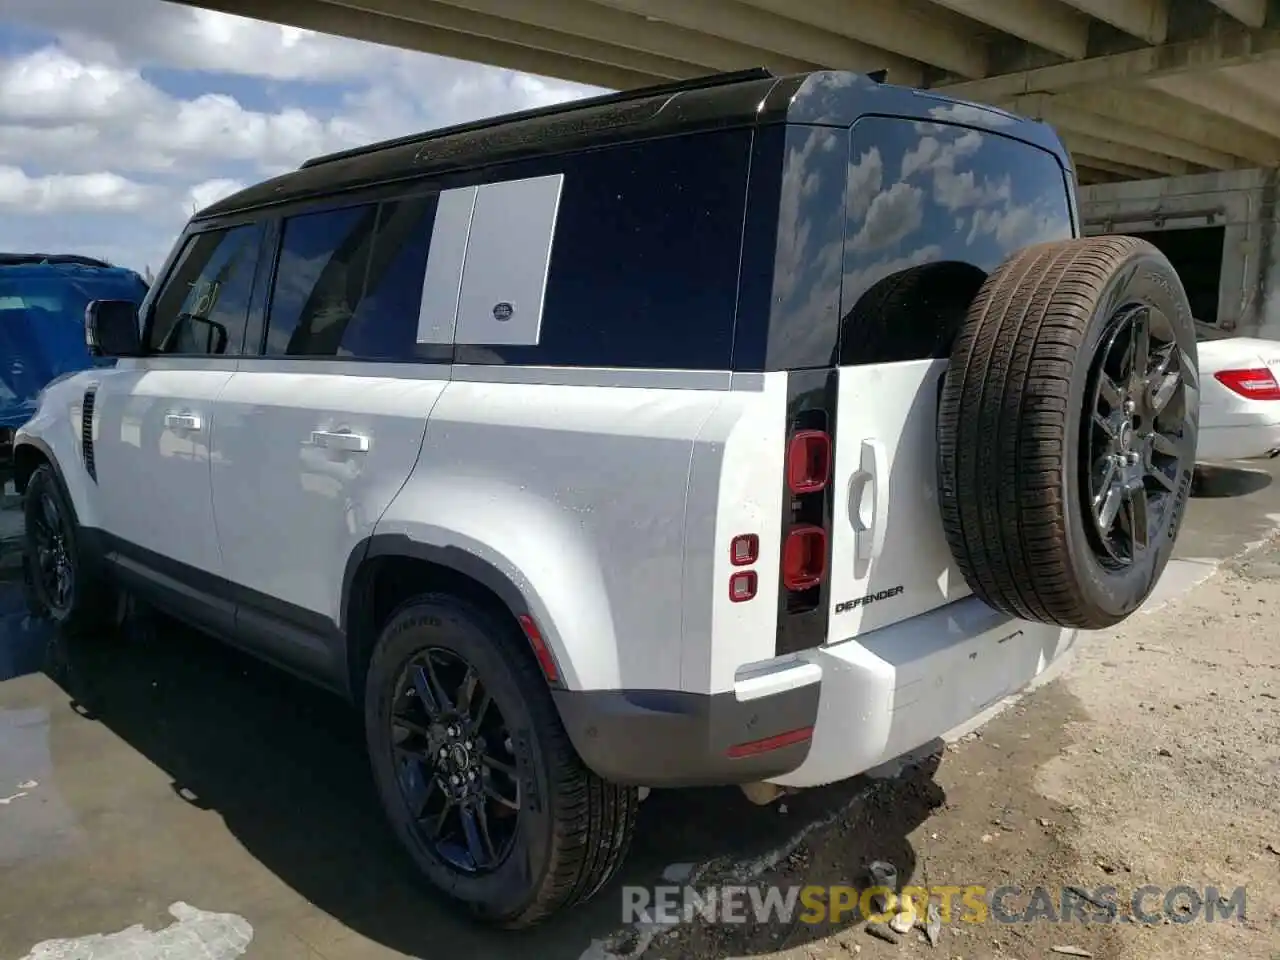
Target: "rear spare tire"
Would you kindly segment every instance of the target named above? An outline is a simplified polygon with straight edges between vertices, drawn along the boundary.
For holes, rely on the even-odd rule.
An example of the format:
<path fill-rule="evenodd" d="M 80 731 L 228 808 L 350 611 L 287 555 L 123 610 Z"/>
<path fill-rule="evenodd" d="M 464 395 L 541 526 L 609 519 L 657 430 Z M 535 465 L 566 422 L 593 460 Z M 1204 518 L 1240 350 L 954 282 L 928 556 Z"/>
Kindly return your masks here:
<path fill-rule="evenodd" d="M 994 608 L 1020 618 L 1078 628 L 1104 628 L 1125 619 L 1143 604 L 1166 566 L 1180 528 L 1193 474 L 1199 403 L 1196 338 L 1188 300 L 1177 274 L 1162 253 L 1149 243 L 1131 237 L 1096 237 L 1036 245 L 1019 252 L 990 275 L 972 304 L 952 350 L 941 392 L 938 421 L 938 478 L 942 519 L 951 550 L 972 592 Z"/>

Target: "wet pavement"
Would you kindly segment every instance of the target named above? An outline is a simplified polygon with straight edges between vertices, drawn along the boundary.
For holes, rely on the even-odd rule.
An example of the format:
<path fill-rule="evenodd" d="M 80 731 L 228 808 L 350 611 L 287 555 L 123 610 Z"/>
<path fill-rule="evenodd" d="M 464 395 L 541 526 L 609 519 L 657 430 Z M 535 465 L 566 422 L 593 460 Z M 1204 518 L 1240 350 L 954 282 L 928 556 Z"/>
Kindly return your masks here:
<path fill-rule="evenodd" d="M 418 885 L 383 823 L 367 770 L 358 717 L 333 698 L 199 635 L 173 627 L 138 628 L 126 636 L 68 643 L 25 615 L 15 558 L 21 527 L 16 498 L 6 496 L 0 508 L 0 960 L 20 960 L 43 940 L 117 933 L 140 923 L 121 940 L 82 941 L 46 955 L 84 960 L 160 955 L 176 960 L 262 958 L 506 957 L 519 950 L 537 958 L 577 958 L 621 926 L 620 883 L 654 884 L 669 865 L 723 857 L 739 863 L 777 851 L 796 831 L 845 809 L 865 790 L 865 780 L 789 798 L 785 810 L 751 807 L 736 789 L 654 793 L 642 806 L 636 844 L 620 879 L 592 902 L 532 932 L 512 936 L 480 928 Z M 1189 511 L 1177 554 L 1188 566 L 1225 559 L 1273 532 L 1280 517 L 1280 461 L 1207 472 Z M 929 801 L 889 831 L 902 838 L 944 797 L 934 789 Z M 171 952 L 144 952 L 145 939 L 169 926 Z M 198 929 L 216 931 L 202 947 Z"/>

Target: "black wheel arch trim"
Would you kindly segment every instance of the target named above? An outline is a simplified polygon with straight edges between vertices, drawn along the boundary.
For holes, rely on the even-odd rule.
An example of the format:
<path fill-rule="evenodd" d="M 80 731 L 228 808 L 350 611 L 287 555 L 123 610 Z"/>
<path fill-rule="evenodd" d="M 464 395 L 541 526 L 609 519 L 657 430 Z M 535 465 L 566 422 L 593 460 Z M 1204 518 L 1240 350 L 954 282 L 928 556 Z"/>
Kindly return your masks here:
<path fill-rule="evenodd" d="M 14 445 L 13 454 L 15 488 L 19 494 L 24 494 L 32 471 L 24 474 L 19 468 L 20 458 L 20 451 L 26 448 L 34 449 L 49 463 L 58 481 L 70 500 L 70 491 L 60 463 L 47 443 L 38 437 L 26 436 Z"/>
<path fill-rule="evenodd" d="M 400 558 L 422 560 L 448 569 L 485 587 L 501 601 L 515 620 L 523 616 L 530 616 L 544 634 L 554 631 L 554 626 L 540 621 L 534 616 L 524 595 L 506 574 L 491 563 L 460 547 L 435 545 L 416 540 L 405 534 L 372 534 L 356 545 L 351 552 L 344 570 L 340 610 L 340 630 L 351 640 L 351 613 L 359 585 L 357 577 L 366 561 L 382 558 Z M 554 689 L 563 688 L 563 674 L 553 645 L 548 644 L 548 650 L 557 662 L 557 680 L 548 684 Z"/>

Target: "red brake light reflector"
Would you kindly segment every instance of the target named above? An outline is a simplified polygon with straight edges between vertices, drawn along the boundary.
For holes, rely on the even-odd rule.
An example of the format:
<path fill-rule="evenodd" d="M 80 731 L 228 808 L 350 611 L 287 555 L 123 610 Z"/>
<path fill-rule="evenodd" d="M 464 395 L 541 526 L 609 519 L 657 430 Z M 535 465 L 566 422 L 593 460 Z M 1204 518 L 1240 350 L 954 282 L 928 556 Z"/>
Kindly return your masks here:
<path fill-rule="evenodd" d="M 792 436 L 788 447 L 787 462 L 787 482 L 789 490 L 794 494 L 803 494 L 821 491 L 826 486 L 831 469 L 831 442 L 828 433 L 818 430 L 799 430 Z"/>
<path fill-rule="evenodd" d="M 785 587 L 792 591 L 806 590 L 818 585 L 826 572 L 827 538 L 824 528 L 812 525 L 794 527 L 788 534 L 784 544 L 782 566 L 782 577 Z"/>
<path fill-rule="evenodd" d="M 759 558 L 759 537 L 755 534 L 743 534 L 733 538 L 730 549 L 730 556 L 731 564 L 735 566 L 744 566 L 752 564 Z"/>
<path fill-rule="evenodd" d="M 525 614 L 518 617 L 519 622 L 534 651 L 537 660 L 546 680 L 553 683 L 558 681 L 558 669 L 553 656 L 545 642 L 535 622 L 531 616 Z"/>
<path fill-rule="evenodd" d="M 755 597 L 758 586 L 758 578 L 755 571 L 741 571 L 732 575 L 729 581 L 729 595 L 731 602 L 745 602 Z"/>
<path fill-rule="evenodd" d="M 1256 400 L 1280 400 L 1280 387 L 1270 369 L 1263 367 L 1227 370 L 1214 372 L 1215 378 L 1230 390 L 1246 398 Z"/>
<path fill-rule="evenodd" d="M 809 726 L 770 737 L 738 744 L 731 746 L 727 751 L 727 756 L 735 759 L 755 755 L 805 742 L 812 739 L 813 727 Z"/>

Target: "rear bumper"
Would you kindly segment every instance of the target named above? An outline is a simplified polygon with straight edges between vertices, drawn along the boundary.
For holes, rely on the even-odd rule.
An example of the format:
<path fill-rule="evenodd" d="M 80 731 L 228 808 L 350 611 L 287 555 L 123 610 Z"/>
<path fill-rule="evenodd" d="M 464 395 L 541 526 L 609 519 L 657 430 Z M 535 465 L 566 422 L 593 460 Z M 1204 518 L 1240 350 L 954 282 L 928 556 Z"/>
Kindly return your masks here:
<path fill-rule="evenodd" d="M 807 652 L 805 658 L 823 669 L 822 694 L 812 747 L 800 767 L 770 780 L 784 786 L 809 787 L 837 781 L 874 768 L 909 753 L 973 721 L 1003 699 L 1026 689 L 1074 644 L 1075 630 L 1012 619 L 972 597 L 854 639 Z"/>
<path fill-rule="evenodd" d="M 809 752 L 812 729 L 819 710 L 819 671 L 804 663 L 792 663 L 783 680 L 780 684 L 763 685 L 744 682 L 739 691 L 710 695 L 673 691 L 556 691 L 552 692 L 565 729 L 586 766 L 609 782 L 656 787 L 714 786 L 765 780 L 801 766 Z M 768 744 L 771 750 L 752 749 Z"/>
<path fill-rule="evenodd" d="M 1074 643 L 1074 631 L 1011 619 L 972 597 L 856 639 L 805 652 L 739 676 L 734 690 L 712 696 L 670 691 L 555 691 L 553 695 L 569 737 L 588 768 L 612 782 L 658 787 L 706 786 L 765 781 L 800 788 L 843 780 L 898 758 L 973 720 L 998 701 L 1027 687 Z"/>

